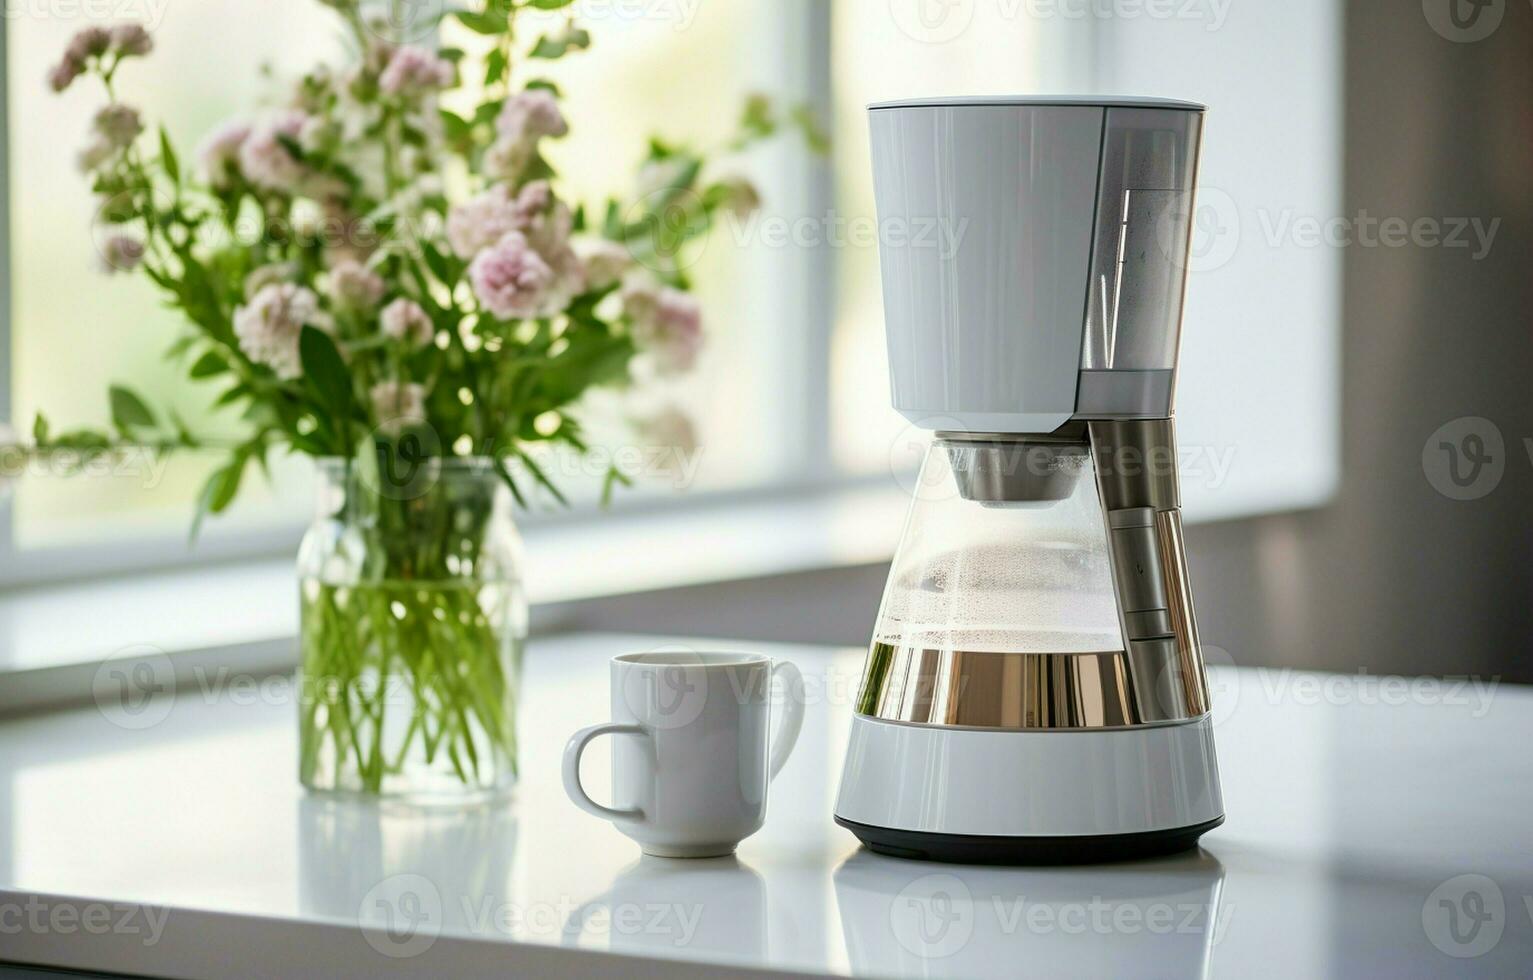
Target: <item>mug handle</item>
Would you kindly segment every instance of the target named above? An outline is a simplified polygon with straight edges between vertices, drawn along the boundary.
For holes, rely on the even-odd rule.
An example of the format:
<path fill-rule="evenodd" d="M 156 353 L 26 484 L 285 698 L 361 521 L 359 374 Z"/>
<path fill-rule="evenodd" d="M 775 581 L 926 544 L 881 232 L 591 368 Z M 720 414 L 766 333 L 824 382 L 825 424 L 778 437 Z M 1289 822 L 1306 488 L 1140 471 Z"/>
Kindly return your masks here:
<path fill-rule="evenodd" d="M 769 780 L 774 779 L 786 762 L 794 747 L 801 731 L 805 712 L 805 691 L 801 672 L 790 660 L 776 660 L 771 669 L 772 680 L 781 675 L 784 681 L 784 712 L 774 739 L 769 762 Z"/>
<path fill-rule="evenodd" d="M 617 723 L 603 723 L 584 728 L 574 734 L 567 743 L 563 759 L 563 782 L 567 795 L 576 806 L 595 816 L 609 820 L 644 820 L 644 812 L 638 808 L 620 809 L 604 806 L 591 799 L 584 789 L 580 777 L 580 761 L 587 744 L 598 736 L 606 734 L 633 734 L 647 737 L 648 733 L 640 725 Z"/>

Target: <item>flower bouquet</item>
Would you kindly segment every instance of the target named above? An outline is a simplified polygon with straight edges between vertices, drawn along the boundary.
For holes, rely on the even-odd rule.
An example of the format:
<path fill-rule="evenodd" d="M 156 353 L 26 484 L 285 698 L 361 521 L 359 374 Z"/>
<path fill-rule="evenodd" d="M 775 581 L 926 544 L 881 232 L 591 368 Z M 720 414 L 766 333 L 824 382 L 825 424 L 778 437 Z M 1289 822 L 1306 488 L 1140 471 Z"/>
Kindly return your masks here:
<path fill-rule="evenodd" d="M 92 455 L 133 447 L 214 449 L 228 454 L 200 493 L 196 520 L 226 510 L 246 479 L 281 451 L 315 458 L 320 482 L 317 516 L 301 547 L 300 773 L 304 785 L 321 790 L 453 800 L 502 790 L 515 775 L 515 686 L 527 619 L 512 502 L 524 505 L 534 488 L 563 501 L 563 493 L 538 459 L 538 449 L 587 450 L 582 397 L 595 388 L 619 388 L 691 368 L 703 340 L 699 306 L 690 293 L 682 252 L 724 212 L 746 212 L 758 202 L 749 182 L 712 176 L 706 153 L 653 139 L 634 200 L 609 199 L 592 211 L 564 200 L 542 147 L 570 130 L 558 89 L 536 66 L 589 47 L 590 36 L 572 22 L 528 45 L 518 42 L 518 15 L 561 8 L 569 0 L 539 0 L 450 13 L 472 50 L 391 42 L 355 0 L 323 0 L 345 24 L 353 59 L 307 72 L 261 114 L 228 123 L 206 138 L 193 164 L 119 96 L 120 77 L 132 60 L 151 54 L 152 38 L 141 26 L 90 27 L 76 35 L 48 80 L 59 93 L 90 80 L 106 98 L 79 161 L 101 201 L 101 252 L 109 270 L 146 274 L 187 324 L 169 352 L 195 380 L 221 386 L 215 404 L 239 413 L 248 434 L 219 445 L 123 386 L 110 389 L 111 429 L 57 432 L 39 415 L 28 452 Z M 769 101 L 752 96 L 725 151 L 736 150 L 781 128 Z M 613 466 L 603 482 L 603 497 L 631 478 Z M 818 142 L 804 113 L 787 117 Z"/>

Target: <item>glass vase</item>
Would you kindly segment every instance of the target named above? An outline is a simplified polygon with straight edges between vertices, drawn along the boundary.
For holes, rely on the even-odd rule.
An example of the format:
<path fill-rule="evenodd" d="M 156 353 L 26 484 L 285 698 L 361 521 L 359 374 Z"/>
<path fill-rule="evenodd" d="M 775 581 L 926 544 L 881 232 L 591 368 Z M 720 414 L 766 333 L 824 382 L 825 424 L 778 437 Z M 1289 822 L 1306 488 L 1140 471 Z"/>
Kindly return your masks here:
<path fill-rule="evenodd" d="M 515 779 L 517 689 L 527 624 L 519 539 L 511 517 L 511 499 L 493 460 L 477 458 L 425 458 L 403 467 L 366 460 L 319 460 L 316 516 L 301 545 L 298 563 L 301 611 L 300 664 L 300 779 L 309 790 L 398 799 L 415 803 L 467 803 L 507 791 Z"/>

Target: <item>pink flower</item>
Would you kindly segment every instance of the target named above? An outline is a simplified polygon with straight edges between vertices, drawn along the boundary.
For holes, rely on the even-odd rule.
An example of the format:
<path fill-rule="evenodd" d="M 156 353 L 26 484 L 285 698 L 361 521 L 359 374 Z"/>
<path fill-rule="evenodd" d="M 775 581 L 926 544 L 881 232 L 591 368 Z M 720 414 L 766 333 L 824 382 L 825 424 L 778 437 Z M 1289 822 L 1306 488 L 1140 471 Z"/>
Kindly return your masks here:
<path fill-rule="evenodd" d="M 98 136 L 80 150 L 77 156 L 77 164 L 82 173 L 90 174 L 109 160 L 115 154 L 116 148 Z"/>
<path fill-rule="evenodd" d="M 512 231 L 503 236 L 493 247 L 481 251 L 469 267 L 471 285 L 480 302 L 496 316 L 502 319 L 532 318 L 557 312 L 547 306 L 549 290 L 555 283 L 555 273 L 520 232 Z"/>
<path fill-rule="evenodd" d="M 568 127 L 552 93 L 543 89 L 530 89 L 505 99 L 496 121 L 497 137 L 485 155 L 483 167 L 490 176 L 513 180 L 519 178 L 536 154 L 538 140 L 546 136 L 558 137 L 567 134 Z"/>
<path fill-rule="evenodd" d="M 106 143 L 116 148 L 127 147 L 143 131 L 144 127 L 137 109 L 120 103 L 112 103 L 99 110 L 94 117 L 94 128 Z"/>
<path fill-rule="evenodd" d="M 637 420 L 640 437 L 658 446 L 674 449 L 678 455 L 690 455 L 697 450 L 699 443 L 695 424 L 691 417 L 677 406 L 669 405 L 652 414 Z"/>
<path fill-rule="evenodd" d="M 98 57 L 106 53 L 111 46 L 112 40 L 111 33 L 107 28 L 92 24 L 82 29 L 73 36 L 66 49 L 65 59 L 83 63 L 91 57 Z"/>
<path fill-rule="evenodd" d="M 292 195 L 322 197 L 338 192 L 338 183 L 335 178 L 320 174 L 293 155 L 284 141 L 301 142 L 306 132 L 312 132 L 311 117 L 300 110 L 285 110 L 263 124 L 254 128 L 239 147 L 240 168 L 245 178 L 256 186 Z"/>
<path fill-rule="evenodd" d="M 514 143 L 531 141 L 544 136 L 561 137 L 567 134 L 568 128 L 553 94 L 545 89 L 528 89 L 506 99 L 496 120 L 496 130 L 501 138 Z"/>
<path fill-rule="evenodd" d="M 433 323 L 423 308 L 413 300 L 402 298 L 393 301 L 384 308 L 380 316 L 381 331 L 391 338 L 418 346 L 424 346 L 432 341 L 435 331 Z"/>
<path fill-rule="evenodd" d="M 239 174 L 239 164 L 241 149 L 251 134 L 253 128 L 243 121 L 231 120 L 222 124 L 205 138 L 198 151 L 199 160 L 207 180 L 214 189 L 220 190 L 228 188 Z"/>
<path fill-rule="evenodd" d="M 302 372 L 299 348 L 299 339 L 303 326 L 308 325 L 329 331 L 333 329 L 331 322 L 319 309 L 318 297 L 309 289 L 292 283 L 282 282 L 262 286 L 248 304 L 236 307 L 233 326 L 241 350 L 254 362 L 270 366 L 282 379 L 298 378 Z"/>
<path fill-rule="evenodd" d="M 651 354 L 658 369 L 663 373 L 675 373 L 690 369 L 695 363 L 703 343 L 701 309 L 695 298 L 684 292 L 668 287 L 659 287 L 647 281 L 634 281 L 624 286 L 621 293 L 624 311 L 631 321 L 633 334 L 639 345 Z"/>
<path fill-rule="evenodd" d="M 153 39 L 142 24 L 127 23 L 114 26 L 110 31 L 111 46 L 121 57 L 149 55 L 153 48 Z"/>
<path fill-rule="evenodd" d="M 279 191 L 294 192 L 305 176 L 308 169 L 284 146 L 281 136 L 297 141 L 310 117 L 301 111 L 289 110 L 253 130 L 241 144 L 239 157 L 241 168 L 246 178 L 256 185 Z"/>
<path fill-rule="evenodd" d="M 50 69 L 47 78 L 50 87 L 55 93 L 65 91 L 84 71 L 84 63 L 66 56 L 60 63 Z"/>
<path fill-rule="evenodd" d="M 752 182 L 742 177 L 731 177 L 720 182 L 718 186 L 722 189 L 724 206 L 738 219 L 745 220 L 761 206 L 760 194 Z"/>
<path fill-rule="evenodd" d="M 108 238 L 103 245 L 102 256 L 105 272 L 130 272 L 141 262 L 145 252 L 145 247 L 143 241 L 128 235 L 118 234 Z"/>
<path fill-rule="evenodd" d="M 422 94 L 449 87 L 455 82 L 455 70 L 451 63 L 420 47 L 405 45 L 395 49 L 379 78 L 379 88 L 386 94 L 397 96 Z"/>
<path fill-rule="evenodd" d="M 396 432 L 408 425 L 425 422 L 425 389 L 421 384 L 389 380 L 377 382 L 369 391 L 369 398 L 381 428 L 390 432 Z"/>
<path fill-rule="evenodd" d="M 329 295 L 336 306 L 349 310 L 362 311 L 370 310 L 378 304 L 386 289 L 385 281 L 354 259 L 342 258 L 329 272 Z"/>
<path fill-rule="evenodd" d="M 446 231 L 449 245 L 457 256 L 467 259 L 499 241 L 509 231 L 523 230 L 522 216 L 507 186 L 497 185 L 464 203 L 451 208 L 447 218 Z"/>

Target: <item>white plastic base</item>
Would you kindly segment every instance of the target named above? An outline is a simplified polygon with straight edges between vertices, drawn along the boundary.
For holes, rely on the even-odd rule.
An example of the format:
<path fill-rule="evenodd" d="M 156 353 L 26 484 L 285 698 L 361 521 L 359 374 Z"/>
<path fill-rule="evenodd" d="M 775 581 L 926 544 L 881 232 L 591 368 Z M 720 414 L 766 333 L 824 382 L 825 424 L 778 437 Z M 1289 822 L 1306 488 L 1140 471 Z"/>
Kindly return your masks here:
<path fill-rule="evenodd" d="M 1011 837 L 1047 837 L 1151 833 L 1201 825 L 1222 818 L 1223 810 L 1210 715 L 1182 724 L 1105 731 L 1015 732 L 949 728 L 893 723 L 855 715 L 835 813 L 839 819 L 878 828 L 922 833 Z"/>

